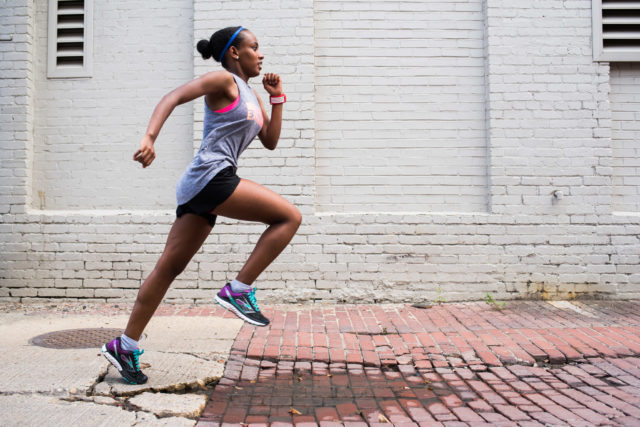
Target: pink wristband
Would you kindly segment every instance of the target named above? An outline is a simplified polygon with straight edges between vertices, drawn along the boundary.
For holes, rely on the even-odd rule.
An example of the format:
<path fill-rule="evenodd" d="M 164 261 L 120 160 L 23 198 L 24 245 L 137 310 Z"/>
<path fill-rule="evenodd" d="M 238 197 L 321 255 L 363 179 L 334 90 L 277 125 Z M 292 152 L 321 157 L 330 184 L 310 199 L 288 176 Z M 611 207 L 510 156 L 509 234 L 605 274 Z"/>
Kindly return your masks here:
<path fill-rule="evenodd" d="M 287 99 L 285 94 L 282 94 L 278 96 L 270 96 L 270 104 L 273 105 L 281 104 L 285 103 Z"/>

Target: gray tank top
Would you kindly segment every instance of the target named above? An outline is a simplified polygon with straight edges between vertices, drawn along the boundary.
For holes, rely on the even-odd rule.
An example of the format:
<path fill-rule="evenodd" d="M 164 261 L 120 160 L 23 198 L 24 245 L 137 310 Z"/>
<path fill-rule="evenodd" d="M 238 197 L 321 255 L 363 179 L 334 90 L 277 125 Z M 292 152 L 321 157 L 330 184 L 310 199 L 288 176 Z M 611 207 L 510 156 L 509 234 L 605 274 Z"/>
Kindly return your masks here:
<path fill-rule="evenodd" d="M 237 170 L 239 157 L 261 130 L 263 123 L 263 118 L 260 105 L 252 89 L 241 78 L 232 74 L 239 91 L 239 97 L 231 106 L 221 110 L 212 111 L 204 100 L 205 106 L 203 138 L 200 148 L 192 161 L 178 182 L 176 193 L 178 205 L 186 203 L 199 193 L 218 172 L 230 166 Z"/>

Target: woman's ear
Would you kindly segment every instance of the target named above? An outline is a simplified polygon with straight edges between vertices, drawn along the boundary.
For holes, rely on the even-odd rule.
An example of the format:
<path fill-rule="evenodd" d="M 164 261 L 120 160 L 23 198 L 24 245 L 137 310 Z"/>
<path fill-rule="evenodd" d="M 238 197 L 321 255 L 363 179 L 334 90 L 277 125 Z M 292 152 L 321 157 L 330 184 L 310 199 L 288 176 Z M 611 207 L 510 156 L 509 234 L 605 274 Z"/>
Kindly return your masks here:
<path fill-rule="evenodd" d="M 232 58 L 235 59 L 239 59 L 239 52 L 236 46 L 231 46 L 228 51 L 230 52 Z"/>

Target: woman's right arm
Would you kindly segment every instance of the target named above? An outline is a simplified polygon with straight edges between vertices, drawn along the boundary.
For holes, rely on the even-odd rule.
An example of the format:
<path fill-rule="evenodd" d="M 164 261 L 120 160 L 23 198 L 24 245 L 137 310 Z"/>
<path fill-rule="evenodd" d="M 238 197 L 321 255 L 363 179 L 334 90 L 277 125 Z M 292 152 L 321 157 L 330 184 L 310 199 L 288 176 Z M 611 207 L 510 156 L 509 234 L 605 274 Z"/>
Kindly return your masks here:
<path fill-rule="evenodd" d="M 158 135 L 162 127 L 176 106 L 183 104 L 201 96 L 208 94 L 215 96 L 222 95 L 228 93 L 234 82 L 232 75 L 228 72 L 224 71 L 217 71 L 208 73 L 186 84 L 175 89 L 163 97 L 154 110 L 149 123 L 146 133 L 140 142 L 140 147 L 133 156 L 133 160 L 141 163 L 144 168 L 150 165 L 155 158 L 155 151 L 153 146 Z"/>

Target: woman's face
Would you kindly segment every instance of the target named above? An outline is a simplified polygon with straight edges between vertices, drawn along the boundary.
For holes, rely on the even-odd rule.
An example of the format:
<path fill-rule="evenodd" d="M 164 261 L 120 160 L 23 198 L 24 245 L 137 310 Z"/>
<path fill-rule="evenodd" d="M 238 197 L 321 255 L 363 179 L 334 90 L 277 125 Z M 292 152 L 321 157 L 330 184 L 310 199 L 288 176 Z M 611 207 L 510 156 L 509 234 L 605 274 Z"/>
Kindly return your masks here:
<path fill-rule="evenodd" d="M 262 67 L 262 62 L 264 58 L 259 49 L 259 45 L 257 39 L 254 34 L 247 30 L 242 31 L 243 39 L 239 46 L 238 53 L 239 58 L 238 61 L 243 71 L 246 73 L 248 77 L 255 77 L 260 74 Z"/>

